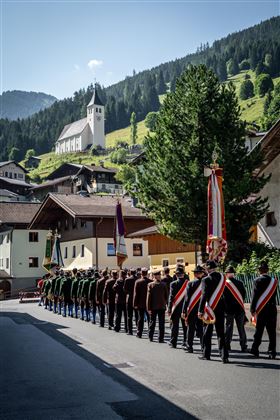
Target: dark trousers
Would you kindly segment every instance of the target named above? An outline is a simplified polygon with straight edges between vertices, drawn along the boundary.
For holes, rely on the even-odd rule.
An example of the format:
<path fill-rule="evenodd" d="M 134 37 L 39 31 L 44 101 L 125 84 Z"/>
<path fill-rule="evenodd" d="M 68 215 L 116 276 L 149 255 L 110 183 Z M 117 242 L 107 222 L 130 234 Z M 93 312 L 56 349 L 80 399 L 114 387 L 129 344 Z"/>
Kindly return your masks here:
<path fill-rule="evenodd" d="M 101 327 L 104 327 L 105 319 L 105 305 L 101 304 L 99 306 L 98 304 L 99 316 L 99 322 Z"/>
<path fill-rule="evenodd" d="M 116 312 L 115 327 L 115 331 L 120 331 L 121 325 L 122 313 L 124 316 L 125 331 L 127 332 L 127 318 L 126 305 L 125 303 L 121 304 L 122 303 L 117 303 L 116 306 Z"/>
<path fill-rule="evenodd" d="M 114 327 L 114 323 L 115 307 L 115 303 L 110 303 L 107 305 L 108 317 L 108 321 L 109 327 Z"/>
<path fill-rule="evenodd" d="M 202 347 L 203 328 L 202 321 L 198 318 L 196 314 L 193 316 L 188 317 L 187 344 L 189 348 L 193 348 L 193 344 L 195 333 L 195 331 L 197 336 L 200 340 L 200 343 Z"/>
<path fill-rule="evenodd" d="M 131 304 L 126 304 L 127 315 L 128 323 L 128 331 L 131 335 L 133 332 L 133 312 L 135 316 L 135 322 L 137 326 L 138 320 L 138 313 L 133 307 Z"/>
<path fill-rule="evenodd" d="M 150 317 L 146 309 L 138 309 L 138 314 L 137 331 L 137 335 L 138 337 L 142 337 L 143 330 L 144 326 L 144 322 L 145 314 L 148 322 L 149 324 Z"/>
<path fill-rule="evenodd" d="M 223 360 L 228 358 L 228 351 L 225 344 L 224 320 L 224 313 L 222 312 L 218 312 L 220 313 L 215 313 L 216 319 L 216 320 L 215 324 L 205 324 L 204 326 L 203 337 L 203 353 L 204 357 L 209 358 L 210 358 L 211 354 L 211 345 L 213 330 L 213 325 L 215 325 L 216 335 L 217 333 L 218 345 L 220 354 Z"/>
<path fill-rule="evenodd" d="M 92 315 L 92 322 L 95 323 L 96 319 L 96 315 L 97 307 L 95 301 L 91 301 L 91 306 L 90 304 Z"/>
<path fill-rule="evenodd" d="M 156 322 L 156 320 L 158 316 L 159 330 L 159 341 L 162 342 L 164 341 L 165 321 L 165 309 L 160 309 L 158 310 L 152 310 L 151 313 L 150 321 L 149 326 L 149 338 L 152 342 L 154 333 L 155 330 Z"/>
<path fill-rule="evenodd" d="M 245 315 L 244 311 L 240 311 L 233 314 L 226 314 L 226 323 L 225 342 L 227 347 L 229 350 L 232 339 L 233 334 L 234 320 L 235 320 L 239 335 L 241 349 L 246 349 L 247 345 L 247 339 L 244 324 L 245 319 Z"/>
<path fill-rule="evenodd" d="M 254 340 L 252 346 L 252 350 L 258 351 L 260 345 L 262 340 L 262 336 L 265 328 L 266 328 L 269 338 L 269 342 L 268 351 L 275 355 L 276 353 L 276 332 L 277 314 L 277 310 L 273 308 L 270 312 L 264 310 L 257 316 L 257 320 L 256 329 L 254 336 Z"/>
<path fill-rule="evenodd" d="M 181 314 L 176 314 L 172 316 L 171 321 L 171 338 L 170 343 L 174 346 L 178 345 L 177 344 L 179 329 L 179 325 L 181 319 L 181 323 L 183 331 L 183 341 L 184 345 L 186 343 L 187 335 L 187 327 L 185 324 L 185 320 L 181 318 Z"/>

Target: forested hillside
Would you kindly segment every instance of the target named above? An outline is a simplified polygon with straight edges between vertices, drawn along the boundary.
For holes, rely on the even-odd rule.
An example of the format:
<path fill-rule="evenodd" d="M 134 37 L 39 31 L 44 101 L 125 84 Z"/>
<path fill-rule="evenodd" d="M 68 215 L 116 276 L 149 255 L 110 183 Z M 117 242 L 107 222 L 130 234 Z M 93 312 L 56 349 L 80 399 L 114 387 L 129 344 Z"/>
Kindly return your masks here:
<path fill-rule="evenodd" d="M 51 106 L 57 99 L 53 96 L 43 93 L 39 92 L 28 92 L 15 90 L 13 91 L 7 91 L 0 95 L 0 101 L 1 105 L 0 112 L 0 118 L 6 118 L 10 120 L 15 120 L 19 118 L 26 118 L 36 113 L 41 110 L 45 109 Z"/>
<path fill-rule="evenodd" d="M 267 114 L 266 125 L 272 124 L 274 117 L 270 118 L 270 108 L 274 114 L 278 112 L 279 102 L 273 91 L 273 84 L 272 79 L 280 75 L 280 17 L 274 17 L 253 27 L 230 35 L 220 40 L 214 42 L 212 46 L 202 44 L 195 53 L 142 72 L 133 74 L 117 84 L 104 88 L 98 85 L 99 94 L 106 105 L 106 133 L 128 126 L 132 112 L 136 113 L 137 122 L 143 120 L 148 112 L 158 110 L 160 106 L 159 97 L 169 89 L 174 90 L 176 79 L 183 71 L 188 64 L 197 64 L 202 63 L 213 69 L 222 82 L 237 75 L 242 70 L 254 71 L 254 80 L 258 79 L 253 87 L 259 96 L 264 99 Z M 0 120 L 0 160 L 7 159 L 13 147 L 17 149 L 18 158 L 23 158 L 27 149 L 34 148 L 37 155 L 51 150 L 64 125 L 84 117 L 86 113 L 86 105 L 90 100 L 93 89 L 93 85 L 74 93 L 73 97 L 56 102 L 49 108 L 27 119 L 10 122 L 6 120 Z M 252 87 L 249 80 L 245 81 L 247 98 L 252 97 Z"/>

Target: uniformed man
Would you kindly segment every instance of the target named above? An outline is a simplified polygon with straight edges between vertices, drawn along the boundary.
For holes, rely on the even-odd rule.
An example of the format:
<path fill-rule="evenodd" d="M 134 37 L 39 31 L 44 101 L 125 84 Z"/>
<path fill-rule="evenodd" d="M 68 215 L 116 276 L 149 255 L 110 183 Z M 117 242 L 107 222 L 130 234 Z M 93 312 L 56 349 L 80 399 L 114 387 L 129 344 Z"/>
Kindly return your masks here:
<path fill-rule="evenodd" d="M 126 295 L 126 307 L 128 323 L 128 333 L 129 335 L 133 335 L 133 314 L 134 312 L 135 322 L 137 327 L 138 317 L 138 312 L 133 307 L 133 300 L 134 290 L 135 284 L 137 280 L 137 274 L 136 269 L 132 268 L 128 276 L 125 280 L 124 289 L 124 291 Z"/>
<path fill-rule="evenodd" d="M 175 274 L 177 279 L 170 284 L 170 290 L 168 304 L 168 312 L 171 322 L 171 339 L 169 345 L 174 348 L 176 348 L 177 344 L 179 329 L 179 324 L 181 319 L 181 323 L 183 331 L 183 347 L 186 347 L 187 327 L 184 320 L 181 316 L 188 278 L 185 273 L 184 269 L 181 265 L 177 266 Z"/>
<path fill-rule="evenodd" d="M 86 315 L 85 321 L 86 320 L 88 323 L 90 320 L 90 308 L 89 293 L 89 289 L 91 281 L 91 271 L 89 271 L 85 273 L 85 276 L 81 287 L 80 298 L 83 303 L 83 307 L 85 311 Z"/>
<path fill-rule="evenodd" d="M 235 320 L 239 335 L 241 349 L 244 353 L 247 349 L 247 339 L 244 324 L 245 326 L 246 318 L 244 304 L 246 294 L 246 290 L 242 281 L 239 280 L 234 277 L 235 273 L 234 267 L 230 265 L 226 268 L 225 273 L 227 278 L 226 285 L 224 292 L 225 309 L 226 325 L 225 340 L 228 350 L 232 349 L 231 348 L 231 344 L 233 333 L 234 320 Z"/>
<path fill-rule="evenodd" d="M 173 281 L 172 275 L 171 277 L 170 274 L 170 268 L 168 267 L 164 267 L 163 272 L 163 277 L 161 281 L 165 284 L 166 284 L 168 290 L 168 294 L 169 296 L 170 289 L 170 285 Z"/>
<path fill-rule="evenodd" d="M 98 305 L 99 315 L 99 320 L 100 324 L 99 325 L 100 327 L 104 327 L 105 321 L 105 306 L 103 303 L 103 293 L 105 286 L 105 284 L 108 279 L 108 274 L 107 270 L 103 270 L 102 273 L 102 278 L 97 281 L 96 290 L 96 304 Z"/>
<path fill-rule="evenodd" d="M 61 269 L 59 272 L 59 276 L 57 277 L 55 282 L 54 293 L 57 297 L 57 306 L 58 304 L 57 310 L 57 312 L 60 316 L 62 310 L 63 300 L 61 296 L 60 295 L 60 291 L 62 282 L 65 278 L 64 275 L 64 271 Z"/>
<path fill-rule="evenodd" d="M 59 276 L 59 270 L 55 270 L 53 280 L 52 278 L 51 290 L 51 294 L 53 298 L 53 312 L 56 313 L 57 313 L 57 311 L 58 295 L 59 294 L 55 293 L 55 290 L 56 282 Z"/>
<path fill-rule="evenodd" d="M 212 297 L 214 293 L 219 295 L 221 297 L 217 301 L 216 305 L 213 309 L 215 323 L 215 327 L 218 340 L 218 344 L 220 353 L 223 363 L 228 363 L 228 351 L 225 344 L 225 333 L 224 328 L 225 310 L 223 294 L 224 282 L 224 278 L 223 274 L 217 271 L 217 263 L 214 261 L 207 261 L 206 267 L 208 272 L 208 275 L 202 278 L 202 293 L 199 305 L 199 311 L 198 315 L 202 320 L 206 303 L 211 306 L 210 303 Z M 210 360 L 211 356 L 211 345 L 213 330 L 213 322 L 203 326 L 203 356 L 198 358 L 205 360 Z"/>
<path fill-rule="evenodd" d="M 256 323 L 256 329 L 252 346 L 250 353 L 257 357 L 259 356 L 259 349 L 262 339 L 264 328 L 266 328 L 268 334 L 269 340 L 268 352 L 271 359 L 276 359 L 276 333 L 277 313 L 276 300 L 277 286 L 278 282 L 276 277 L 272 278 L 268 273 L 269 269 L 267 262 L 262 262 L 259 267 L 260 276 L 255 279 L 250 310 L 255 323 Z"/>
<path fill-rule="evenodd" d="M 95 271 L 90 283 L 89 290 L 89 297 L 90 305 L 92 313 L 92 323 L 95 324 L 96 324 L 96 310 L 97 306 L 96 301 L 96 288 L 97 282 L 100 278 L 99 272 L 97 271 Z"/>
<path fill-rule="evenodd" d="M 137 334 L 135 335 L 139 338 L 143 337 L 142 336 L 144 325 L 144 319 L 146 314 L 148 324 L 149 322 L 149 315 L 146 306 L 147 291 L 148 283 L 152 282 L 148 277 L 148 268 L 141 268 L 141 278 L 135 282 L 133 302 L 134 307 L 138 312 Z"/>
<path fill-rule="evenodd" d="M 124 287 L 126 276 L 126 271 L 124 270 L 120 270 L 119 278 L 118 278 L 113 286 L 113 289 L 115 293 L 116 316 L 114 331 L 119 332 L 121 328 L 121 326 L 122 314 L 124 317 L 124 324 L 125 332 L 128 332 L 127 325 L 126 300 L 126 296 L 125 294 Z"/>
<path fill-rule="evenodd" d="M 118 272 L 114 269 L 111 274 L 113 276 L 107 280 L 106 280 L 104 289 L 103 294 L 103 305 L 107 305 L 108 323 L 108 329 L 110 330 L 114 328 L 115 303 L 115 299 L 116 295 L 115 291 L 113 287 L 115 284 L 117 280 L 118 276 Z"/>
<path fill-rule="evenodd" d="M 75 318 L 78 318 L 79 306 L 78 290 L 79 284 L 81 280 L 81 276 L 80 272 L 76 269 L 73 269 L 72 272 L 73 276 L 72 277 L 71 296 L 71 300 L 73 301 L 74 307 Z"/>
<path fill-rule="evenodd" d="M 46 281 L 44 285 L 44 289 L 45 301 L 45 309 L 49 308 L 50 312 L 52 308 L 52 303 L 51 296 L 50 292 L 52 283 L 51 282 L 50 274 L 49 272 L 46 276 Z"/>
<path fill-rule="evenodd" d="M 168 291 L 166 283 L 161 281 L 161 274 L 160 270 L 155 270 L 153 273 L 153 281 L 148 284 L 147 293 L 147 310 L 150 315 L 149 332 L 149 339 L 152 343 L 154 334 L 156 322 L 158 316 L 159 330 L 159 343 L 164 343 L 165 319 L 165 312 L 168 299 Z"/>
<path fill-rule="evenodd" d="M 73 303 L 71 299 L 71 288 L 72 284 L 71 273 L 67 272 L 65 277 L 62 281 L 60 291 L 60 296 L 62 297 L 63 301 L 63 316 L 66 317 L 66 312 L 68 307 L 68 316 L 73 317 Z"/>
<path fill-rule="evenodd" d="M 195 279 L 188 282 L 182 311 L 182 315 L 188 328 L 187 333 L 187 342 L 186 351 L 189 353 L 193 353 L 193 344 L 195 332 L 196 330 L 197 335 L 200 340 L 201 348 L 202 344 L 203 328 L 202 321 L 197 317 L 198 311 L 199 303 L 201 295 L 201 280 L 206 274 L 206 273 L 202 266 L 198 265 L 193 271 L 194 273 Z"/>

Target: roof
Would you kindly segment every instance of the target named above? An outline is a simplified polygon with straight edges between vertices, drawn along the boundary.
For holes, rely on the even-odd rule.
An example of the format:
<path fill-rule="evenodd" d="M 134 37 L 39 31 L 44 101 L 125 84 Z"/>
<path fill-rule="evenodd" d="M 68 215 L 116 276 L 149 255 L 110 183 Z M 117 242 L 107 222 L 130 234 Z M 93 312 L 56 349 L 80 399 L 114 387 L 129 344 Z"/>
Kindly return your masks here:
<path fill-rule="evenodd" d="M 14 179 L 6 177 L 0 177 L 0 180 L 5 182 L 9 184 L 22 186 L 23 187 L 28 187 L 30 188 L 34 185 L 27 183 L 27 182 L 16 179 Z"/>
<path fill-rule="evenodd" d="M 60 174 L 64 169 L 67 170 L 67 168 L 71 171 L 65 171 L 68 172 L 72 172 L 69 174 L 64 174 L 64 176 L 77 174 L 79 170 L 84 166 L 80 164 L 68 163 L 70 162 L 66 162 L 62 164 L 56 169 L 48 175 L 47 179 L 56 179 L 56 178 L 56 174 Z M 61 176 L 58 176 L 57 178 L 61 178 Z M 74 171 L 70 170 L 72 169 L 76 171 Z"/>
<path fill-rule="evenodd" d="M 41 158 L 36 156 L 33 156 L 29 157 L 29 159 L 33 159 L 41 161 L 43 159 Z"/>
<path fill-rule="evenodd" d="M 96 218 L 115 218 L 116 206 L 118 199 L 116 196 L 102 196 L 92 195 L 89 197 L 81 197 L 80 195 L 70 194 L 56 194 L 50 193 L 45 199 L 38 210 L 37 214 L 35 214 L 30 224 L 30 228 L 34 228 L 48 222 L 45 218 L 50 218 L 55 217 L 56 211 L 59 207 L 62 209 L 74 218 L 80 218 L 88 220 L 92 220 Z M 130 201 L 124 198 L 119 198 L 122 205 L 123 214 L 124 218 L 139 219 L 146 219 L 146 217 L 141 210 L 132 206 Z"/>
<path fill-rule="evenodd" d="M 130 162 L 130 164 L 135 165 L 142 164 L 140 163 L 146 160 L 145 151 L 142 151 L 140 154 L 133 158 Z"/>
<path fill-rule="evenodd" d="M 88 118 L 84 118 L 79 120 L 65 126 L 64 127 L 57 141 L 59 141 L 76 135 L 81 134 L 87 125 L 88 124 L 87 119 Z"/>
<path fill-rule="evenodd" d="M 251 153 L 258 147 L 260 147 L 264 157 L 263 161 L 259 167 L 253 171 L 254 175 L 258 175 L 277 157 L 280 153 L 280 118 L 250 152 Z"/>
<path fill-rule="evenodd" d="M 83 165 L 80 170 L 77 174 L 77 175 L 81 173 L 83 170 L 85 168 L 90 171 L 92 172 L 109 173 L 115 174 L 119 171 L 115 168 L 107 167 L 108 168 L 101 166 L 97 166 L 93 164 L 94 165 Z"/>
<path fill-rule="evenodd" d="M 36 213 L 40 209 L 40 204 L 36 203 L 24 202 L 0 202 L 0 223 L 5 224 L 29 224 Z"/>
<path fill-rule="evenodd" d="M 28 171 L 18 163 L 17 162 L 13 160 L 9 160 L 9 161 L 0 162 L 0 167 L 2 167 L 12 163 L 19 167 L 21 169 L 26 173 L 28 173 Z"/>
<path fill-rule="evenodd" d="M 70 175 L 68 176 L 66 176 L 62 177 L 47 181 L 41 184 L 33 186 L 32 189 L 33 190 L 43 189 L 54 185 L 58 184 L 67 180 L 69 180 L 73 177 Z"/>
<path fill-rule="evenodd" d="M 132 233 L 127 235 L 127 237 L 132 238 L 140 238 L 160 233 L 158 232 L 158 228 L 155 224 L 154 226 L 149 227 L 145 229 Z"/>
<path fill-rule="evenodd" d="M 5 197 L 18 197 L 19 195 L 6 189 L 0 189 L 0 196 Z"/>
<path fill-rule="evenodd" d="M 97 105 L 104 106 L 104 105 L 101 100 L 98 94 L 98 92 L 96 88 L 95 87 L 93 94 L 93 95 L 88 105 L 89 106 L 93 105 Z"/>

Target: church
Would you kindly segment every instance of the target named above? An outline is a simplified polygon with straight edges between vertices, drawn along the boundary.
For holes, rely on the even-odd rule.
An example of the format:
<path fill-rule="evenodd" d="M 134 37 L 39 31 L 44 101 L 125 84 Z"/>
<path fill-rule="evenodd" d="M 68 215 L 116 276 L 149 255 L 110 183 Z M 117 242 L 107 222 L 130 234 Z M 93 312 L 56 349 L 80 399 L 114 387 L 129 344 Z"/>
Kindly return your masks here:
<path fill-rule="evenodd" d="M 88 149 L 92 146 L 100 146 L 105 149 L 105 128 L 104 105 L 98 95 L 96 87 L 95 89 L 92 98 L 87 107 L 87 117 L 67 125 L 63 129 L 55 145 L 55 153 L 59 154 L 84 151 Z"/>

